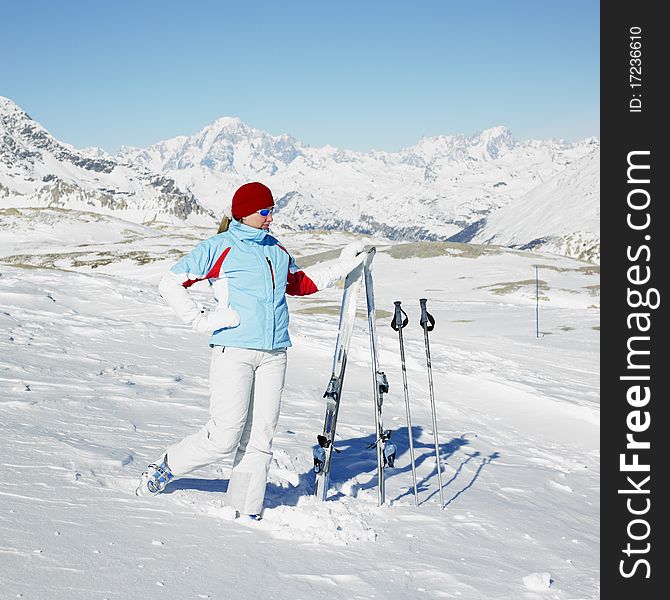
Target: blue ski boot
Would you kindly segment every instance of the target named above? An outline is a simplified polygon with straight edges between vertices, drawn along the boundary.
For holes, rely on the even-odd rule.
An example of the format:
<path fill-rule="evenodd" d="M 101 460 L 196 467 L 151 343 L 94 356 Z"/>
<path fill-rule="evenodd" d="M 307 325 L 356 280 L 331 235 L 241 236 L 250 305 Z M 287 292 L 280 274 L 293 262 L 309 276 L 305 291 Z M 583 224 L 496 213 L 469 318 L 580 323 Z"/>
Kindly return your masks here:
<path fill-rule="evenodd" d="M 397 450 L 396 446 L 389 441 L 387 441 L 385 445 L 384 452 L 385 466 L 387 466 L 392 469 L 394 466 L 396 455 Z"/>
<path fill-rule="evenodd" d="M 315 446 L 313 449 L 314 471 L 316 474 L 322 471 L 325 462 L 326 456 L 326 449 L 321 446 Z"/>
<path fill-rule="evenodd" d="M 165 454 L 159 463 L 153 463 L 148 466 L 147 471 L 143 472 L 138 486 L 135 491 L 137 496 L 155 496 L 164 490 L 166 486 L 174 477 L 167 463 L 167 454 Z"/>

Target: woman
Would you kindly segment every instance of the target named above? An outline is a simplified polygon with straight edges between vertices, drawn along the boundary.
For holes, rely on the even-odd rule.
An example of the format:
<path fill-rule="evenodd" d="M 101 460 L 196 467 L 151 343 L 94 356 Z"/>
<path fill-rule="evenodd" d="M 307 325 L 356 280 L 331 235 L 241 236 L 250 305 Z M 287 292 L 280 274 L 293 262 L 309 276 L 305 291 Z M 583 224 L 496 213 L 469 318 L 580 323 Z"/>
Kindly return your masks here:
<path fill-rule="evenodd" d="M 154 495 L 162 491 L 170 480 L 212 463 L 235 452 L 234 462 L 227 493 L 228 503 L 241 514 L 257 516 L 261 513 L 272 452 L 272 440 L 278 419 L 286 369 L 286 350 L 291 344 L 288 331 L 289 315 L 285 294 L 307 296 L 333 284 L 361 262 L 363 246 L 360 242 L 344 247 L 337 265 L 301 271 L 288 252 L 268 231 L 273 218 L 274 201 L 270 190 L 262 183 L 252 182 L 242 186 L 235 192 L 232 202 L 232 221 L 216 235 L 202 242 L 173 266 L 163 277 L 159 285 L 159 292 L 179 317 L 197 330 L 211 334 L 210 395 L 209 419 L 203 428 L 168 448 L 159 461 L 150 465 L 142 475 L 136 491 L 137 495 Z M 210 312 L 202 311 L 187 291 L 189 286 L 205 278 L 211 282 L 217 302 L 217 308 Z"/>

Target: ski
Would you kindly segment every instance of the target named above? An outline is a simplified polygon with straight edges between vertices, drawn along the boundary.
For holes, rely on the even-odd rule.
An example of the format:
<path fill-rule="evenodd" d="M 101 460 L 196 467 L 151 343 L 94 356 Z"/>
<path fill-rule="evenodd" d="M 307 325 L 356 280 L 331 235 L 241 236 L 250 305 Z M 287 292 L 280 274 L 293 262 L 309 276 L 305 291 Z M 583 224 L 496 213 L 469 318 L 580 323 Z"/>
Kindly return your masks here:
<path fill-rule="evenodd" d="M 356 314 L 357 304 L 361 286 L 361 277 L 363 270 L 363 262 L 351 271 L 345 278 L 338 331 L 331 377 L 324 395 L 326 399 L 326 411 L 322 435 L 317 436 L 318 445 L 313 449 L 315 480 L 315 495 L 323 502 L 326 498 L 329 486 L 332 454 L 333 450 L 337 451 L 333 445 L 334 441 L 340 402 L 350 343 Z"/>
<path fill-rule="evenodd" d="M 368 326 L 370 340 L 371 362 L 373 389 L 375 428 L 375 441 L 368 447 L 376 449 L 378 482 L 378 506 L 384 505 L 385 499 L 385 466 L 393 467 L 395 456 L 395 446 L 388 441 L 392 432 L 384 430 L 382 417 L 383 395 L 389 391 L 389 386 L 387 378 L 384 372 L 380 372 L 377 349 L 375 303 L 372 273 L 372 262 L 377 250 L 373 247 L 369 250 L 363 266 L 367 310 Z"/>

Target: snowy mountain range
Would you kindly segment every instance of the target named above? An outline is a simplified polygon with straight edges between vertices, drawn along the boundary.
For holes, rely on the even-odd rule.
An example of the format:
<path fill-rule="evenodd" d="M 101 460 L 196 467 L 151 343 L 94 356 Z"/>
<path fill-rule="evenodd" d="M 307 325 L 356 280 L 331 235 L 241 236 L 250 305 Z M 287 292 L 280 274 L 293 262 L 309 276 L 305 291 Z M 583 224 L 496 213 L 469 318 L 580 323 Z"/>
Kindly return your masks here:
<path fill-rule="evenodd" d="M 139 165 L 121 164 L 98 151 L 78 150 L 57 140 L 13 102 L 0 96 L 0 205 L 12 207 L 46 207 L 72 209 L 113 214 L 133 222 L 160 221 L 205 224 L 214 220 L 214 215 L 200 204 L 192 193 L 180 190 L 174 180 L 165 175 L 151 171 Z"/>
<path fill-rule="evenodd" d="M 0 98 L 0 203 L 11 206 L 53 206 L 113 212 L 116 216 L 138 222 L 161 220 L 212 225 L 221 214 L 228 211 L 233 191 L 244 182 L 257 179 L 269 185 L 277 199 L 276 226 L 293 230 L 344 230 L 403 240 L 451 240 L 502 244 L 520 248 L 541 248 L 596 262 L 599 257 L 599 141 L 593 137 L 573 144 L 552 140 L 516 141 L 507 127 L 494 127 L 472 136 L 457 135 L 429 137 L 399 152 L 357 152 L 330 147 L 310 147 L 287 135 L 275 136 L 248 126 L 238 118 L 222 117 L 193 136 L 180 136 L 143 148 L 124 147 L 113 157 L 96 148 L 77 150 L 56 140 L 12 102 Z"/>
<path fill-rule="evenodd" d="M 461 235 L 463 241 L 485 244 L 494 244 L 525 249 L 541 248 L 545 251 L 598 262 L 600 257 L 599 228 L 600 217 L 599 202 L 599 177 L 600 169 L 599 152 L 592 152 L 576 161 L 545 182 L 536 187 L 519 199 L 500 209 L 470 228 L 473 235 Z M 579 222 L 575 219 L 579 215 Z"/>

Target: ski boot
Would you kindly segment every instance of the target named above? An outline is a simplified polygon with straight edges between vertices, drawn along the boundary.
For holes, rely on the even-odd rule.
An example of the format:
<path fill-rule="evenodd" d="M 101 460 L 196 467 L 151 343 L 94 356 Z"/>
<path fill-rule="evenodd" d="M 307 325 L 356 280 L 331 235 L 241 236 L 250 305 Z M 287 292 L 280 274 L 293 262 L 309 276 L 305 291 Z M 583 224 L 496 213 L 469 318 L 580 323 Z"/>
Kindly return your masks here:
<path fill-rule="evenodd" d="M 397 450 L 395 445 L 390 442 L 386 442 L 384 450 L 384 458 L 385 466 L 389 466 L 388 467 L 393 469 Z"/>
<path fill-rule="evenodd" d="M 147 471 L 143 472 L 138 486 L 135 491 L 136 496 L 155 496 L 164 490 L 166 486 L 174 477 L 167 463 L 167 454 L 165 454 L 159 463 L 153 463 L 148 466 Z"/>
<path fill-rule="evenodd" d="M 325 435 L 317 435 L 318 446 L 313 447 L 314 471 L 317 474 L 322 472 L 325 465 L 327 448 L 329 448 L 332 444 Z M 340 451 L 333 446 L 333 450 L 339 453 Z"/>
<path fill-rule="evenodd" d="M 326 456 L 326 449 L 321 446 L 315 446 L 313 449 L 314 471 L 316 473 L 320 473 L 322 470 L 325 462 Z"/>

